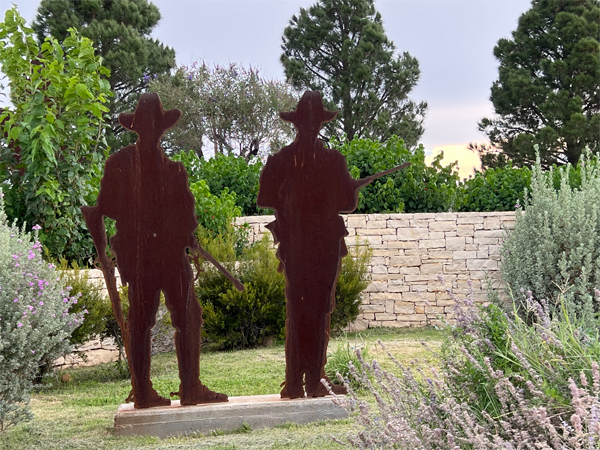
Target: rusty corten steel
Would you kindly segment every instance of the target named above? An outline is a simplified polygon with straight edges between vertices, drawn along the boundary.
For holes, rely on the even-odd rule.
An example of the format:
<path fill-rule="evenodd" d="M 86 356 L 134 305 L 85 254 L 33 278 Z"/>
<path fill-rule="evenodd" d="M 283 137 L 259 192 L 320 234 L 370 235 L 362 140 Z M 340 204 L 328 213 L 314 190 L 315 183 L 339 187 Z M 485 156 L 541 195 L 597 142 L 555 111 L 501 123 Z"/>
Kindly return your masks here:
<path fill-rule="evenodd" d="M 202 322 L 202 311 L 193 289 L 193 273 L 185 249 L 194 249 L 222 269 L 199 245 L 194 235 L 198 225 L 195 214 L 194 198 L 189 189 L 187 174 L 183 165 L 166 157 L 160 146 L 160 140 L 165 131 L 175 125 L 182 114 L 176 109 L 164 111 L 157 93 L 146 93 L 141 96 L 134 114 L 120 114 L 119 121 L 126 129 L 136 132 L 140 138 L 133 144 L 108 157 L 96 206 L 81 208 L 94 241 L 110 294 L 114 312 L 123 334 L 132 380 L 132 393 L 135 409 L 170 405 L 170 400 L 159 395 L 153 388 L 150 378 L 150 330 L 155 325 L 160 292 L 163 291 L 175 330 L 175 340 L 181 384 L 178 394 L 182 405 L 229 401 L 226 395 L 213 392 L 199 381 L 200 329 Z M 128 285 L 129 308 L 127 322 L 124 321 L 114 275 L 114 265 L 106 255 L 107 240 L 102 216 L 115 219 L 117 232 L 110 240 L 122 282 Z M 237 282 L 238 289 L 244 288 Z"/>
<path fill-rule="evenodd" d="M 341 265 L 341 258 L 349 254 L 343 237 L 349 235 L 340 214 L 354 211 L 357 206 L 359 189 L 379 177 L 408 166 L 409 163 L 360 180 L 353 179 L 348 171 L 345 158 L 338 150 L 326 148 L 318 137 L 322 124 L 333 120 L 338 112 L 324 110 L 319 91 L 306 91 L 298 104 L 296 111 L 280 113 L 281 118 L 294 124 L 297 130 L 295 142 L 269 157 L 261 175 L 257 204 L 261 207 L 274 209 L 276 220 L 267 225 L 279 246 L 276 254 L 280 262 L 279 270 L 284 272 L 286 280 L 285 292 L 287 303 L 286 336 L 285 352 L 286 358 L 286 375 L 281 398 L 292 398 L 307 397 L 327 396 L 327 391 L 320 381 L 325 375 L 326 354 L 329 337 L 331 316 L 335 306 L 335 289 Z M 335 391 L 345 394 L 345 388 L 336 386 Z"/>

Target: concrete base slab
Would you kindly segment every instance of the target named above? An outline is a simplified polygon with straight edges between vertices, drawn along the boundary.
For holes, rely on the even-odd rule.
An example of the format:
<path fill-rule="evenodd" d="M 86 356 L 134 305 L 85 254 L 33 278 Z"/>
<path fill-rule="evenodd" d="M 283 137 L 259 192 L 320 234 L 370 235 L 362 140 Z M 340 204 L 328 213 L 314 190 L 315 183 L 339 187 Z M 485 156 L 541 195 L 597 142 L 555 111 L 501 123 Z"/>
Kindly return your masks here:
<path fill-rule="evenodd" d="M 228 402 L 189 406 L 181 406 L 179 401 L 172 401 L 171 406 L 136 410 L 132 403 L 120 405 L 114 423 L 114 435 L 148 435 L 163 437 L 195 433 L 195 432 L 206 433 L 216 430 L 228 431 L 238 429 L 245 423 L 254 429 L 271 427 L 289 422 L 301 424 L 319 421 L 345 418 L 349 415 L 343 408 L 333 402 L 331 397 L 295 399 L 281 399 L 279 394 L 269 395 L 230 397 Z"/>

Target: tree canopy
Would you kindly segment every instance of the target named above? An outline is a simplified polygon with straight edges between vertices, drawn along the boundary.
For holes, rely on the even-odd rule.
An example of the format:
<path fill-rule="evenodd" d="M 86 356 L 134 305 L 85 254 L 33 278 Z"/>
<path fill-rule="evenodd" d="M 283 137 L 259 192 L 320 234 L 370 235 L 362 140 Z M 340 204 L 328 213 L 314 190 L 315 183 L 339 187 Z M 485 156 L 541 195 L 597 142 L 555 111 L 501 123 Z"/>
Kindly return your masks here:
<path fill-rule="evenodd" d="M 298 89 L 320 90 L 327 108 L 342 111 L 337 119 L 324 127 L 327 134 L 339 137 L 344 134 L 350 139 L 364 137 L 383 141 L 394 135 L 401 137 L 409 148 L 414 148 L 423 133 L 423 124 L 426 102 L 416 103 L 410 100 L 408 95 L 418 81 L 420 74 L 418 60 L 406 52 L 395 56 L 395 46 L 385 35 L 380 13 L 374 7 L 373 0 L 320 0 L 308 9 L 301 8 L 298 16 L 294 15 L 284 32 L 281 59 L 288 81 Z"/>
<path fill-rule="evenodd" d="M 516 165 L 533 164 L 535 160 L 534 144 L 538 144 L 543 167 L 555 164 L 576 164 L 586 145 L 594 152 L 599 151 L 600 131 L 600 46 L 599 42 L 600 8 L 597 0 L 533 0 L 531 8 L 519 18 L 518 25 L 511 38 L 500 39 L 493 52 L 499 63 L 499 78 L 492 85 L 490 98 L 493 103 L 496 117 L 482 119 L 478 128 L 489 136 L 492 148 L 484 147 L 481 152 L 483 166 L 503 166 L 509 159 Z"/>
<path fill-rule="evenodd" d="M 147 0 L 42 0 L 32 27 L 36 33 L 38 42 L 43 42 L 45 37 L 52 36 L 61 41 L 67 37 L 69 28 L 76 28 L 81 35 L 92 40 L 98 55 L 103 58 L 103 63 L 111 72 L 109 79 L 111 87 L 116 94 L 111 107 L 113 130 L 117 134 L 122 131 L 116 120 L 119 112 L 133 111 L 140 93 L 145 90 L 150 79 L 161 74 L 168 73 L 175 65 L 175 54 L 174 50 L 151 38 L 150 34 L 161 18 L 158 8 Z"/>
<path fill-rule="evenodd" d="M 159 93 L 165 108 L 179 108 L 182 112 L 182 117 L 177 125 L 166 133 L 164 146 L 167 152 L 174 153 L 184 150 L 194 150 L 200 159 L 207 153 L 202 143 L 205 139 L 209 142 L 215 155 L 224 154 L 233 154 L 244 157 L 247 161 L 256 156 L 261 156 L 277 150 L 293 139 L 293 130 L 291 125 L 279 119 L 279 111 L 291 111 L 296 108 L 297 97 L 289 85 L 283 82 L 265 79 L 259 76 L 259 71 L 254 68 L 247 68 L 234 64 L 227 66 L 216 66 L 212 68 L 203 63 L 196 63 L 191 66 L 180 66 L 173 76 L 163 76 L 151 82 L 150 89 Z"/>
<path fill-rule="evenodd" d="M 10 222 L 16 220 L 18 225 L 30 230 L 36 225 L 41 227 L 39 239 L 53 258 L 65 258 L 87 263 L 94 253 L 93 245 L 79 207 L 95 201 L 103 165 L 107 151 L 103 118 L 108 109 L 105 105 L 112 94 L 106 77 L 110 74 L 95 54 L 91 40 L 80 37 L 73 28 L 61 43 L 49 36 L 39 47 L 35 42 L 32 30 L 25 26 L 25 21 L 14 8 L 6 11 L 4 21 L 0 23 L 0 67 L 8 82 L 11 105 L 0 110 L 0 187 L 4 194 L 5 211 Z"/>

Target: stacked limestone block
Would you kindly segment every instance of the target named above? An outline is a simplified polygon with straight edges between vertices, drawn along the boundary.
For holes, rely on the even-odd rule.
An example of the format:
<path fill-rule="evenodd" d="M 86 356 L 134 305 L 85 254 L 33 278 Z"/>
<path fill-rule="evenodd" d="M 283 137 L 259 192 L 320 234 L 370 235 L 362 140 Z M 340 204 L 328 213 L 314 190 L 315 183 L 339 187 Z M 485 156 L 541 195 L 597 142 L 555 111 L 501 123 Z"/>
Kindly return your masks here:
<path fill-rule="evenodd" d="M 450 297 L 449 288 L 456 296 L 465 296 L 472 288 L 472 299 L 483 304 L 486 300 L 486 274 L 491 280 L 499 278 L 500 248 L 505 229 L 514 226 L 515 216 L 513 212 L 431 213 L 353 215 L 343 216 L 350 235 L 345 239 L 348 246 L 369 244 L 373 251 L 373 257 L 368 270 L 372 281 L 363 294 L 362 311 L 352 329 L 383 326 L 396 327 L 414 327 L 441 324 L 441 318 L 451 321 L 454 302 Z M 273 216 L 238 218 L 238 224 L 246 222 L 251 226 L 251 243 L 271 233 L 264 226 L 273 220 Z"/>

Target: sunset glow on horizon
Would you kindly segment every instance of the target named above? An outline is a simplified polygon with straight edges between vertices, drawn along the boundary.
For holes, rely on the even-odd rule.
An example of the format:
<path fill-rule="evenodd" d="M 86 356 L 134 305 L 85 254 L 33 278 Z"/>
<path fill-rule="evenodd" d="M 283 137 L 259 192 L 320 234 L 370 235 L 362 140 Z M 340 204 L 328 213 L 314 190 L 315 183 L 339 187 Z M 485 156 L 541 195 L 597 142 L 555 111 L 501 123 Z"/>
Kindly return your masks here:
<path fill-rule="evenodd" d="M 481 163 L 478 153 L 468 149 L 468 145 L 454 145 L 446 145 L 434 147 L 431 155 L 426 155 L 425 160 L 426 164 L 430 165 L 436 155 L 437 156 L 442 151 L 444 155 L 441 162 L 443 166 L 458 160 L 459 174 L 461 180 L 474 175 L 475 169 L 481 170 Z"/>

